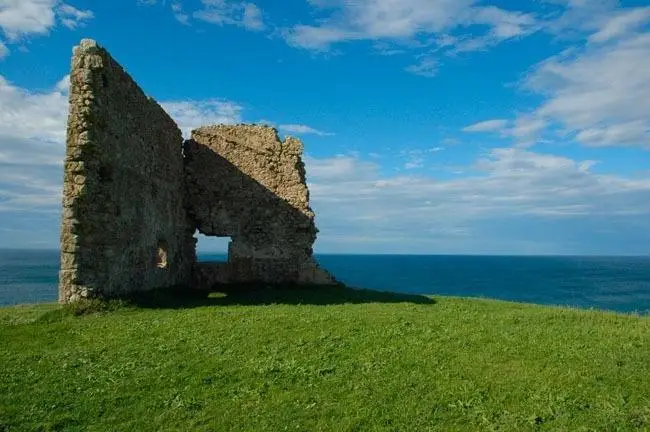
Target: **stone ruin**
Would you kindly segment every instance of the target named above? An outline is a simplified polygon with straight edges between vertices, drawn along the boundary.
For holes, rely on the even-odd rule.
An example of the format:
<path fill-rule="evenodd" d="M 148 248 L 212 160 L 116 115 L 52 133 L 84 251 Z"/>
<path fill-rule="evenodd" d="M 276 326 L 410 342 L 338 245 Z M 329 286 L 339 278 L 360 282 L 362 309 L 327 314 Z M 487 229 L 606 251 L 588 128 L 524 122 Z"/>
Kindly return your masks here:
<path fill-rule="evenodd" d="M 222 125 L 202 127 L 193 131 L 191 138 L 185 141 L 177 125 L 154 99 L 147 96 L 117 62 L 94 41 L 85 39 L 74 50 L 71 68 L 61 231 L 61 266 L 59 282 L 59 302 L 66 303 L 89 297 L 113 297 L 170 286 L 189 286 L 206 290 L 217 284 L 249 283 L 331 285 L 336 280 L 315 262 L 311 252 L 317 233 L 306 184 L 301 141 L 289 137 L 282 143 L 275 128 L 256 125 Z M 230 237 L 227 263 L 198 263 L 196 256 L 196 231 L 208 236 Z"/>

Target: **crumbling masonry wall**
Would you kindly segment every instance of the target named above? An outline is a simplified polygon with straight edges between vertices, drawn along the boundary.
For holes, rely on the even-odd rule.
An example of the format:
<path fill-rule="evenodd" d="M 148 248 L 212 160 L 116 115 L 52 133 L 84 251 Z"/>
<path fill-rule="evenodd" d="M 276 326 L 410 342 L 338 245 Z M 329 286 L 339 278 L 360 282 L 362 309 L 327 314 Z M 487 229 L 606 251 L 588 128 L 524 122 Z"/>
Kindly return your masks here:
<path fill-rule="evenodd" d="M 193 284 L 199 288 L 211 288 L 214 283 L 234 283 L 247 282 L 333 284 L 335 280 L 316 264 L 311 255 L 317 231 L 305 181 L 305 170 L 301 158 L 302 144 L 292 137 L 280 142 L 276 129 L 260 126 L 215 126 L 196 129 L 191 139 L 184 143 L 178 126 L 153 99 L 147 97 L 120 65 L 93 40 L 83 40 L 74 51 L 72 62 L 61 229 L 61 268 L 59 282 L 59 302 L 66 303 L 89 297 L 110 297 L 167 286 Z M 206 235 L 231 236 L 228 264 L 196 264 L 196 240 L 193 236 L 197 229 Z"/>
<path fill-rule="evenodd" d="M 190 280 L 194 256 L 193 228 L 184 210 L 182 135 L 176 124 L 155 101 L 147 97 L 116 61 L 92 40 L 83 40 L 73 52 L 66 153 L 64 164 L 64 191 L 61 236 L 61 265 L 58 300 L 65 303 L 84 297 L 100 296 L 114 296 L 130 292 L 186 283 Z"/>
<path fill-rule="evenodd" d="M 303 147 L 301 141 L 290 137 L 282 142 L 274 128 L 256 125 L 221 125 L 200 128 L 192 132 L 192 137 L 184 145 L 187 201 L 190 214 L 200 232 L 209 236 L 228 236 L 232 238 L 228 252 L 228 265 L 202 265 L 197 268 L 197 283 L 205 285 L 216 281 L 223 283 L 241 283 L 259 281 L 270 283 L 300 283 L 329 284 L 334 282 L 333 278 L 316 264 L 312 256 L 312 248 L 318 231 L 314 222 L 314 213 L 309 205 L 309 192 L 306 184 L 304 163 L 301 158 Z"/>

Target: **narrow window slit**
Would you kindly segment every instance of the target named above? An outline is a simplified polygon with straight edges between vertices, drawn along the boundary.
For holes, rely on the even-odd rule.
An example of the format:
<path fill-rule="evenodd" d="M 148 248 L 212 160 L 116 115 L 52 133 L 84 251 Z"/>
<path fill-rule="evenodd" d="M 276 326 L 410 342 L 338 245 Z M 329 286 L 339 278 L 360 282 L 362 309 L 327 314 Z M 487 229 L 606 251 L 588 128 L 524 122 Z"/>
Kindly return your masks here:
<path fill-rule="evenodd" d="M 156 266 L 161 269 L 168 269 L 168 245 L 166 241 L 162 240 L 158 244 L 156 258 Z"/>

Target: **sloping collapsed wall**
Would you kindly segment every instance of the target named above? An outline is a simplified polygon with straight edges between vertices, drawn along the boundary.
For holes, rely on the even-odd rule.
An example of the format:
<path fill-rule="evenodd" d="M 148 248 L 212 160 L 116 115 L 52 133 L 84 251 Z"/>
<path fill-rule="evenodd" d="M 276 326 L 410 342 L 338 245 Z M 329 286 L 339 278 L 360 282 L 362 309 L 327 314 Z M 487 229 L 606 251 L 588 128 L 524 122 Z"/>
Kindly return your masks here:
<path fill-rule="evenodd" d="M 312 257 L 312 248 L 318 231 L 314 222 L 314 213 L 309 205 L 309 193 L 306 184 L 304 163 L 300 160 L 303 149 L 302 142 L 290 137 L 281 142 L 274 128 L 252 125 L 200 127 L 192 132 L 192 138 L 185 143 L 186 191 L 190 215 L 197 225 L 198 231 L 206 235 L 232 237 L 228 252 L 229 266 L 219 266 L 221 283 L 261 281 L 272 283 L 296 282 L 328 284 L 333 282 L 331 276 L 317 266 Z"/>
<path fill-rule="evenodd" d="M 61 268 L 59 282 L 59 301 L 66 303 L 85 297 L 114 296 L 166 286 L 259 281 L 273 283 L 291 282 L 325 284 L 334 283 L 334 279 L 313 261 L 312 248 L 317 232 L 309 203 L 300 141 L 289 138 L 282 144 L 273 128 L 258 126 L 222 126 L 199 128 L 184 145 L 179 127 L 153 99 L 147 97 L 120 65 L 92 40 L 84 40 L 75 48 L 72 63 L 67 140 L 64 168 L 63 209 L 61 231 Z M 198 230 L 207 235 L 232 236 L 228 265 L 197 265 L 194 231 Z"/>

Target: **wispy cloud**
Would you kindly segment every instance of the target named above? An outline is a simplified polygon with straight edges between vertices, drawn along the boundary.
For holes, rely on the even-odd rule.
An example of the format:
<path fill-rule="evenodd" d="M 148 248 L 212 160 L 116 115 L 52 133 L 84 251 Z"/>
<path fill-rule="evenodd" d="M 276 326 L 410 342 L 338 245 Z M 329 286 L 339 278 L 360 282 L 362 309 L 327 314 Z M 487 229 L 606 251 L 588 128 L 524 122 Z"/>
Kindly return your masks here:
<path fill-rule="evenodd" d="M 321 136 L 331 136 L 335 134 L 319 130 L 306 125 L 298 124 L 282 124 L 278 126 L 281 131 L 298 134 L 311 134 Z"/>
<path fill-rule="evenodd" d="M 433 147 L 426 149 L 421 149 L 401 150 L 399 153 L 399 157 L 404 160 L 403 167 L 406 170 L 412 170 L 424 168 L 430 163 L 430 158 L 434 155 L 444 150 L 444 147 Z"/>
<path fill-rule="evenodd" d="M 542 96 L 544 100 L 539 106 L 505 123 L 490 121 L 482 122 L 464 129 L 471 132 L 486 132 L 499 131 L 504 136 L 513 138 L 519 145 L 529 146 L 534 144 L 543 136 L 553 136 L 560 141 L 573 140 L 587 146 L 635 146 L 650 149 L 650 119 L 647 114 L 650 110 L 650 32 L 643 25 L 650 22 L 650 7 L 616 9 L 612 3 L 601 3 L 597 9 L 594 2 L 577 3 L 569 5 L 569 10 L 553 23 L 572 21 L 586 9 L 593 14 L 581 24 L 581 39 L 576 39 L 572 47 L 533 66 L 521 82 L 522 89 Z"/>
<path fill-rule="evenodd" d="M 6 138 L 43 140 L 49 142 L 63 142 L 65 135 L 65 128 L 68 105 L 67 90 L 63 79 L 51 92 L 39 93 L 26 90 L 11 84 L 4 77 L 0 76 L 0 134 Z M 11 148 L 4 148 L 0 151 L 7 151 Z"/>
<path fill-rule="evenodd" d="M 603 46 L 589 46 L 581 50 L 550 58 L 536 67 L 524 83 L 526 87 L 547 96 L 547 100 L 535 111 L 536 116 L 560 123 L 567 131 L 577 133 L 577 139 L 585 145 L 650 145 L 650 121 L 647 115 L 650 110 L 650 33 L 637 33 Z"/>
<path fill-rule="evenodd" d="M 509 121 L 502 119 L 494 119 L 480 122 L 466 127 L 461 130 L 467 132 L 489 132 L 500 131 L 505 128 Z"/>
<path fill-rule="evenodd" d="M 426 77 L 434 77 L 438 73 L 439 63 L 435 58 L 424 56 L 415 64 L 409 66 L 405 68 L 406 71 L 413 74 Z"/>
<path fill-rule="evenodd" d="M 376 236 L 372 250 L 393 252 L 433 251 L 449 252 L 473 250 L 476 254 L 497 251 L 509 253 L 520 251 L 517 235 L 497 228 L 507 220 L 514 224 L 532 229 L 536 226 L 559 227 L 573 222 L 605 227 L 609 224 L 638 224 L 650 214 L 650 177 L 633 179 L 590 172 L 595 160 L 576 161 L 565 157 L 513 148 L 497 148 L 489 152 L 468 169 L 476 173 L 472 176 L 444 181 L 429 177 L 412 175 L 387 177 L 380 174 L 379 165 L 350 157 L 338 157 L 327 159 L 305 159 L 313 204 L 321 233 L 319 242 L 324 251 L 339 247 L 342 240 L 350 251 L 368 250 L 366 244 L 345 240 L 347 235 L 363 238 Z M 548 251 L 541 243 L 528 245 L 526 251 L 530 253 L 562 253 L 567 251 L 561 232 L 546 232 Z M 494 238 L 495 231 L 502 237 Z"/>
<path fill-rule="evenodd" d="M 251 30 L 260 31 L 266 28 L 263 18 L 262 10 L 256 5 L 252 3 L 243 3 L 243 16 L 241 20 L 242 24 L 246 29 Z"/>
<path fill-rule="evenodd" d="M 611 14 L 600 26 L 598 31 L 589 36 L 589 42 L 602 43 L 622 36 L 635 31 L 645 24 L 650 21 L 650 7 L 640 7 L 617 11 Z"/>
<path fill-rule="evenodd" d="M 535 29 L 536 21 L 532 15 L 514 11 L 509 11 L 492 6 L 477 6 L 473 0 L 405 0 L 397 2 L 392 0 L 363 0 L 352 2 L 341 0 L 311 1 L 310 3 L 323 11 L 325 16 L 318 25 L 296 25 L 284 32 L 285 37 L 290 44 L 308 49 L 327 50 L 332 44 L 358 40 L 410 42 L 421 36 L 447 35 L 451 32 L 471 24 L 486 27 L 483 36 L 498 40 L 505 40 L 525 34 Z"/>
<path fill-rule="evenodd" d="M 74 29 L 81 26 L 85 25 L 86 22 L 94 17 L 94 13 L 89 10 L 80 10 L 68 4 L 62 3 L 57 6 L 57 13 L 63 25 L 70 29 Z"/>
<path fill-rule="evenodd" d="M 590 38 L 595 38 L 594 42 L 600 40 L 604 41 L 611 38 L 623 36 L 624 34 L 637 31 L 643 19 L 642 8 L 626 8 L 620 7 L 620 0 L 599 0 L 595 1 L 573 0 L 544 0 L 545 3 L 559 7 L 543 23 L 543 30 L 552 34 L 561 40 L 578 41 L 585 39 L 585 35 L 591 35 Z"/>
<path fill-rule="evenodd" d="M 434 78 L 446 60 L 461 53 L 484 50 L 505 41 L 522 37 L 540 30 L 543 26 L 533 14 L 491 6 L 482 6 L 475 0 L 361 0 L 357 1 L 335 0 L 311 0 L 310 4 L 314 7 L 315 20 L 310 24 L 300 23 L 281 29 L 280 33 L 289 45 L 315 52 L 325 53 L 331 51 L 333 46 L 342 49 L 344 44 L 355 42 L 370 42 L 379 55 L 392 55 L 408 54 L 417 60 L 403 68 L 406 72 L 423 77 Z"/>
<path fill-rule="evenodd" d="M 242 115 L 243 107 L 235 103 L 229 101 L 213 99 L 215 100 L 183 101 L 172 101 L 162 102 L 161 105 L 177 123 L 182 131 L 185 137 L 189 138 L 191 130 L 203 126 L 215 124 L 233 124 L 242 122 Z"/>
<path fill-rule="evenodd" d="M 181 3 L 172 3 L 171 7 L 175 18 L 176 18 L 176 20 L 185 25 L 189 25 L 190 23 L 190 16 L 184 12 L 184 11 L 183 7 Z"/>
<path fill-rule="evenodd" d="M 0 75 L 0 211 L 35 210 L 50 210 L 56 205 L 60 204 L 62 175 L 62 163 L 65 149 L 64 145 L 68 98 L 64 79 L 48 92 L 30 92 L 12 84 Z"/>
<path fill-rule="evenodd" d="M 192 14 L 194 18 L 210 23 L 220 25 L 236 25 L 252 31 L 261 31 L 266 29 L 262 11 L 256 4 L 242 1 L 218 0 L 200 0 L 203 7 Z"/>

